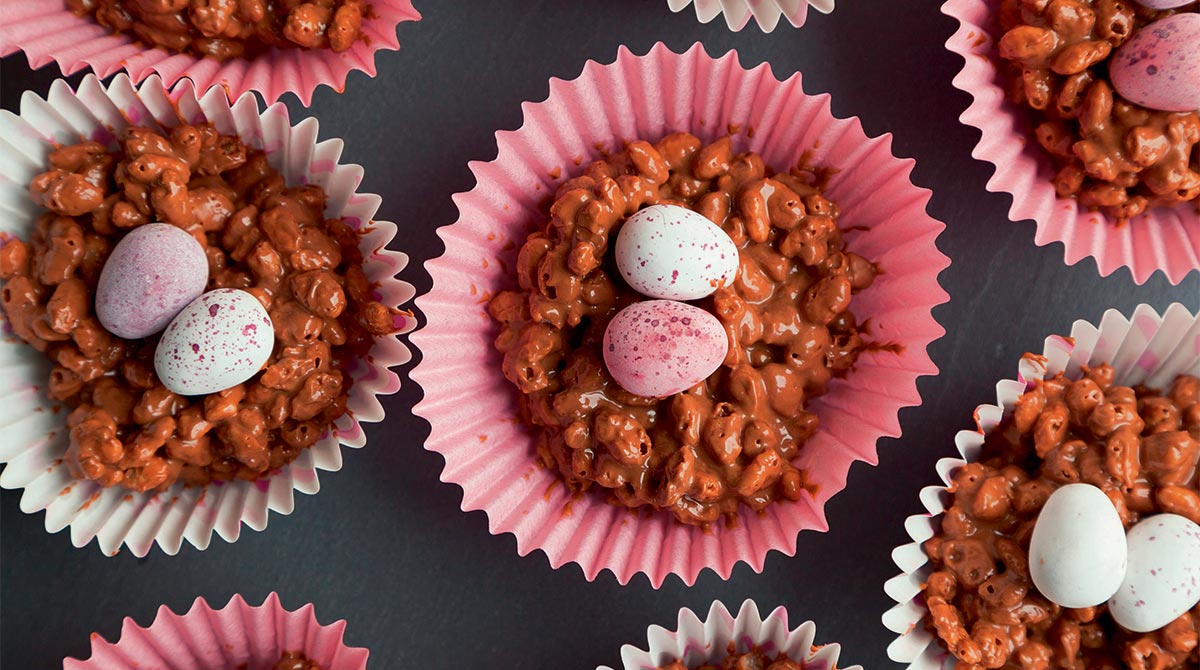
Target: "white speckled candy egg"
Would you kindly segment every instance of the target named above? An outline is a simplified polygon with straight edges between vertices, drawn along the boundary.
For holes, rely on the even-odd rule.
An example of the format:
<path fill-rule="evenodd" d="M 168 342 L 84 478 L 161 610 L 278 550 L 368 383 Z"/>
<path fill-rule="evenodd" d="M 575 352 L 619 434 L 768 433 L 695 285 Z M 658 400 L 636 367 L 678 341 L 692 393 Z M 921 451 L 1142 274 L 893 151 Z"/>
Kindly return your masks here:
<path fill-rule="evenodd" d="M 1134 632 L 1145 633 L 1164 627 L 1200 602 L 1200 526 L 1183 516 L 1172 514 L 1159 514 L 1144 519 L 1129 530 L 1128 537 L 1129 569 L 1120 588 L 1109 602 L 1109 610 L 1118 624 Z"/>
<path fill-rule="evenodd" d="M 1140 29 L 1117 51 L 1110 65 L 1110 77 L 1114 87 L 1123 97 L 1140 105 L 1157 110 L 1182 112 L 1200 109 L 1200 13 L 1175 14 Z"/>
<path fill-rule="evenodd" d="M 738 249 L 725 232 L 702 215 L 687 208 L 670 205 L 654 205 L 636 212 L 620 228 L 615 249 L 615 259 L 621 275 L 633 289 L 648 297 L 686 301 L 700 299 L 731 283 L 736 276 L 739 266 Z"/>
<path fill-rule="evenodd" d="M 201 395 L 228 389 L 253 377 L 263 366 L 271 354 L 274 346 L 274 331 L 272 321 L 260 302 L 252 294 L 236 289 L 218 289 L 203 294 L 184 308 L 165 330 L 155 352 L 155 368 L 159 378 L 169 390 L 182 395 Z"/>
<path fill-rule="evenodd" d="M 137 339 L 147 337 L 164 329 L 181 310 L 204 291 L 209 275 L 208 262 L 204 250 L 196 239 L 178 227 L 163 223 L 152 223 L 133 228 L 112 250 L 100 274 L 95 297 L 95 308 L 98 319 L 108 331 L 122 338 Z"/>
<path fill-rule="evenodd" d="M 609 323 L 603 339 L 604 360 L 610 374 L 622 388 L 637 395 L 649 397 L 666 397 L 685 390 L 704 380 L 718 368 L 727 353 L 729 344 L 725 331 L 715 316 L 694 306 L 670 300 L 652 300 L 632 304 L 620 311 Z"/>
<path fill-rule="evenodd" d="M 1039 515 L 1032 534 L 1029 552 L 1030 571 L 1033 582 L 1042 595 L 1063 607 L 1080 608 L 1102 604 L 1116 592 L 1126 574 L 1127 552 L 1124 528 L 1113 504 L 1099 488 L 1088 484 L 1071 484 L 1058 489 L 1050 496 Z"/>

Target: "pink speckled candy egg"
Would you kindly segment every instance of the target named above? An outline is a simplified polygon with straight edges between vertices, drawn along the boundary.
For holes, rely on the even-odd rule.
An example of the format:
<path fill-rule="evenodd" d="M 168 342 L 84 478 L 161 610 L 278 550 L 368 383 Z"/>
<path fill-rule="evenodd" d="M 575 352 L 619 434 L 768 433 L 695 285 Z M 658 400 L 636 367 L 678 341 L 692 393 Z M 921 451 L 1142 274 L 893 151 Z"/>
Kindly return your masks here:
<path fill-rule="evenodd" d="M 1128 531 L 1128 568 L 1123 583 L 1109 602 L 1109 611 L 1120 625 L 1136 633 L 1155 631 L 1174 621 L 1200 602 L 1200 526 L 1185 517 L 1174 514 L 1158 514 L 1144 519 Z"/>
<path fill-rule="evenodd" d="M 1187 13 L 1173 15 L 1155 22 L 1141 29 L 1118 50 L 1110 66 L 1110 77 L 1116 91 L 1128 100 L 1148 108 L 1165 111 L 1184 112 L 1200 109 L 1200 14 Z"/>
<path fill-rule="evenodd" d="M 652 300 L 633 304 L 621 310 L 609 323 L 603 339 L 603 353 L 608 372 L 621 387 L 634 394 L 647 397 L 666 397 L 690 388 L 704 380 L 718 368 L 728 352 L 728 338 L 716 316 L 694 306 L 670 300 Z"/>
<path fill-rule="evenodd" d="M 260 302 L 250 293 L 236 289 L 217 289 L 203 294 L 185 307 L 164 331 L 155 352 L 155 369 L 162 383 L 171 391 L 183 395 L 201 395 L 225 390 L 249 379 L 259 372 L 270 356 L 274 346 L 274 331 L 272 321 Z"/>
<path fill-rule="evenodd" d="M 1151 9 L 1159 10 L 1174 9 L 1196 2 L 1196 0 L 1135 0 L 1138 4 Z"/>
<path fill-rule="evenodd" d="M 178 227 L 163 223 L 151 223 L 134 228 L 115 246 L 101 271 L 95 295 L 95 308 L 98 319 L 109 332 L 126 339 L 140 339 L 162 331 L 181 310 L 204 291 L 209 275 L 208 263 L 204 250 L 196 239 Z"/>
<path fill-rule="evenodd" d="M 615 248 L 615 260 L 621 275 L 633 289 L 648 297 L 677 300 L 696 300 L 712 294 L 716 289 L 729 285 L 735 279 L 739 266 L 738 248 L 724 231 L 698 212 L 674 205 L 653 205 L 635 213 L 620 227 Z"/>

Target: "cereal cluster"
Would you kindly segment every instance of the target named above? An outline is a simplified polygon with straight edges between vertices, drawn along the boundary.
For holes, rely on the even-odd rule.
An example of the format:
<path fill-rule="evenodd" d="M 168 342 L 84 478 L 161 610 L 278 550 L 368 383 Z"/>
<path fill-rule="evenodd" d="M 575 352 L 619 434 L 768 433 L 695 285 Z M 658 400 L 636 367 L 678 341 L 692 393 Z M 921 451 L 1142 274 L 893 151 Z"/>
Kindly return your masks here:
<path fill-rule="evenodd" d="M 67 7 L 78 16 L 92 16 L 100 24 L 116 32 L 131 33 L 148 45 L 225 60 L 250 55 L 272 47 L 326 48 L 338 52 L 346 51 L 360 38 L 363 19 L 370 9 L 364 0 L 190 0 L 66 0 Z"/>
<path fill-rule="evenodd" d="M 362 270 L 359 235 L 340 219 L 323 219 L 326 195 L 317 185 L 290 189 L 261 153 L 207 125 L 183 125 L 166 135 L 148 128 L 128 128 L 117 152 L 93 141 L 60 148 L 50 154 L 51 169 L 37 176 L 29 186 L 33 199 L 51 211 L 39 217 L 29 240 L 9 239 L 0 247 L 0 278 L 6 279 L 0 302 L 14 333 L 46 356 L 53 364 L 46 390 L 50 397 L 69 406 L 70 447 L 67 458 L 75 474 L 108 486 L 118 485 L 137 491 L 163 488 L 178 480 L 201 485 L 213 479 L 254 479 L 295 459 L 301 450 L 315 443 L 345 411 L 349 380 L 342 372 L 346 363 L 366 353 L 376 336 L 394 331 L 391 311 L 374 300 L 371 285 Z M 275 349 L 263 371 L 248 382 L 209 396 L 184 397 L 167 390 L 155 376 L 153 360 L 157 337 L 131 342 L 108 333 L 95 317 L 92 297 L 108 254 L 125 232 L 154 220 L 173 224 L 192 234 L 203 246 L 209 262 L 209 288 L 238 288 L 253 294 L 267 309 L 275 327 Z"/>
<path fill-rule="evenodd" d="M 681 661 L 658 667 L 658 670 L 802 670 L 806 667 L 803 663 L 792 660 L 785 654 L 780 653 L 772 658 L 760 649 L 755 648 L 752 652 L 738 653 L 731 648 L 727 657 L 719 663 L 704 664 L 699 666 L 689 666 Z"/>
<path fill-rule="evenodd" d="M 1200 491 L 1196 490 L 1200 455 L 1200 377 L 1179 376 L 1166 394 L 1113 385 L 1113 368 L 1102 364 L 1073 382 L 1061 375 L 1046 380 L 1020 397 L 1013 415 L 987 435 L 981 458 L 954 473 L 953 504 L 942 518 L 941 530 L 923 546 L 934 569 L 923 590 L 933 631 L 958 659 L 957 670 L 1026 670 L 1124 668 L 1132 670 L 1179 670 L 1196 667 L 1200 657 L 1200 605 L 1160 630 L 1146 634 L 1132 634 L 1117 627 L 1103 606 L 1075 609 L 1062 608 L 1039 594 L 1031 581 L 1028 562 L 1029 539 L 1041 509 L 1057 487 L 1082 482 L 1101 488 L 1112 502 L 1126 530 L 1143 517 L 1170 512 L 1200 523 Z"/>
<path fill-rule="evenodd" d="M 1000 0 L 999 19 L 1002 32 L 998 51 L 1007 69 L 1010 99 L 1031 109 L 1037 141 L 1052 158 L 1057 172 L 1053 180 L 1059 198 L 1076 197 L 1084 207 L 1097 209 L 1118 220 L 1126 220 L 1157 206 L 1171 206 L 1200 199 L 1200 114 L 1154 111 L 1131 103 L 1115 93 L 1107 77 L 1107 62 L 1115 50 L 1145 25 L 1172 13 L 1150 11 L 1129 0 Z"/>
<path fill-rule="evenodd" d="M 623 152 L 591 164 L 581 176 L 563 183 L 550 210 L 550 221 L 528 237 L 520 250 L 516 270 L 519 290 L 500 293 L 490 301 L 489 312 L 503 326 L 495 345 L 504 354 L 503 373 L 521 391 L 524 419 L 541 429 L 537 447 L 543 463 L 558 469 L 573 490 L 599 485 L 621 505 L 669 510 L 683 523 L 706 524 L 736 513 L 741 502 L 758 511 L 780 498 L 798 500 L 805 487 L 804 475 L 791 464 L 805 440 L 818 428 L 818 417 L 804 409 L 808 400 L 823 393 L 830 378 L 850 369 L 864 345 L 859 327 L 849 309 L 853 293 L 871 286 L 877 270 L 869 261 L 845 250 L 836 205 L 822 195 L 822 176 L 807 167 L 773 175 L 756 153 L 735 154 L 727 137 L 706 146 L 690 134 L 672 134 L 654 145 L 643 141 L 630 143 Z M 620 309 L 643 298 L 622 282 L 609 251 L 625 218 L 652 204 L 675 204 L 695 210 L 722 228 L 741 251 L 737 281 L 695 304 L 717 316 L 731 344 L 722 366 L 704 382 L 666 399 L 638 397 L 620 388 L 605 369 L 600 347 L 607 324 Z"/>

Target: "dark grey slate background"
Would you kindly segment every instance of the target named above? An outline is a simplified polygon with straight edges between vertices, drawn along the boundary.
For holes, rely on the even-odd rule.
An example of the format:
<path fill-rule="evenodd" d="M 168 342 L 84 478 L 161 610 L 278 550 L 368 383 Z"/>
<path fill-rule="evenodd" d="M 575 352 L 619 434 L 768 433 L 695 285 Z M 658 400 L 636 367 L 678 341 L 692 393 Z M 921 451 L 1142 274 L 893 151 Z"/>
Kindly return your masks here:
<path fill-rule="evenodd" d="M 425 20 L 400 26 L 401 52 L 380 54 L 376 80 L 353 74 L 343 96 L 323 88 L 308 111 L 289 101 L 294 120 L 312 114 L 321 120 L 321 138 L 343 137 L 346 158 L 366 166 L 363 190 L 384 195 L 381 217 L 401 224 L 396 246 L 413 257 L 404 275 L 422 292 L 430 285 L 421 263 L 443 251 L 434 231 L 457 217 L 449 196 L 474 185 L 466 162 L 495 157 L 494 131 L 521 125 L 520 102 L 545 98 L 550 76 L 575 77 L 587 58 L 610 62 L 621 44 L 643 53 L 659 40 L 680 51 L 701 40 L 713 55 L 736 49 L 747 66 L 769 61 L 780 76 L 803 71 L 806 91 L 832 93 L 835 114 L 860 116 L 869 134 L 894 132 L 896 154 L 918 159 L 915 181 L 934 190 L 931 212 L 949 225 L 938 244 L 954 261 L 941 278 L 953 301 L 934 312 L 949 334 L 931 348 L 942 375 L 921 380 L 924 406 L 902 412 L 903 439 L 881 441 L 879 467 L 854 466 L 848 487 L 829 507 L 830 534 L 804 533 L 795 558 L 772 554 L 761 576 L 741 565 L 727 583 L 707 572 L 692 589 L 673 580 L 656 592 L 642 578 L 623 588 L 607 573 L 589 584 L 573 565 L 554 572 L 541 553 L 518 558 L 512 536 L 491 537 L 484 514 L 459 512 L 460 490 L 438 481 L 442 460 L 421 448 L 429 426 L 409 412 L 421 393 L 411 382 L 386 402 L 388 422 L 368 428 L 368 448 L 347 453 L 342 472 L 322 475 L 320 495 L 299 497 L 292 516 L 272 515 L 266 532 L 245 531 L 237 544 L 216 541 L 203 553 L 188 546 L 177 556 L 104 558 L 94 545 L 75 550 L 66 533 L 47 535 L 41 516 L 21 513 L 18 491 L 0 495 L 1 666 L 10 670 L 59 667 L 63 656 L 86 656 L 91 631 L 115 639 L 127 614 L 145 626 L 161 604 L 184 611 L 197 595 L 221 605 L 237 592 L 256 603 L 275 589 L 290 608 L 313 602 L 322 620 L 349 619 L 348 643 L 371 648 L 372 668 L 589 668 L 618 662 L 622 643 L 643 643 L 648 624 L 673 625 L 678 609 L 753 598 L 765 609 L 785 604 L 795 621 L 817 620 L 819 641 L 843 643 L 843 664 L 895 668 L 884 653 L 891 636 L 878 620 L 890 604 L 881 585 L 896 572 L 888 552 L 906 539 L 902 519 L 919 511 L 918 489 L 935 481 L 935 459 L 953 454 L 953 432 L 969 426 L 974 405 L 993 399 L 994 381 L 1014 373 L 1018 357 L 1080 318 L 1097 321 L 1107 307 L 1130 311 L 1142 301 L 1161 309 L 1175 300 L 1200 308 L 1200 274 L 1172 287 L 1159 276 L 1136 287 L 1125 270 L 1101 279 L 1092 260 L 1066 268 L 1060 247 L 1035 248 L 1032 222 L 1008 222 L 1009 198 L 984 191 L 990 168 L 969 158 L 978 133 L 956 122 L 969 99 L 949 84 L 962 62 L 942 47 L 956 25 L 939 13 L 939 0 L 841 0 L 832 16 L 813 15 L 804 29 L 731 33 L 719 22 L 701 26 L 690 14 L 671 14 L 663 0 L 417 0 Z M 58 73 L 54 66 L 34 73 L 21 55 L 2 60 L 2 107 L 16 110 L 22 91 L 44 94 Z"/>

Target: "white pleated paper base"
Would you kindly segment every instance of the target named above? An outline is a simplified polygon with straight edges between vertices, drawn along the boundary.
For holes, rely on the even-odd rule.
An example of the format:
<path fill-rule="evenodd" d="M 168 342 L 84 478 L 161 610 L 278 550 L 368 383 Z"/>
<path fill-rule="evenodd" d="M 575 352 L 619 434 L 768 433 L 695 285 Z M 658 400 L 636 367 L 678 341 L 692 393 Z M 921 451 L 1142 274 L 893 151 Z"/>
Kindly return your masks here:
<path fill-rule="evenodd" d="M 388 368 L 409 361 L 410 351 L 395 337 L 379 338 L 366 360 L 349 370 L 353 383 L 348 404 L 350 412 L 337 422 L 334 434 L 327 435 L 288 466 L 257 482 L 216 483 L 206 487 L 173 486 L 163 493 L 137 493 L 74 479 L 62 459 L 68 445 L 65 410 L 43 395 L 49 367 L 45 357 L 12 335 L 5 319 L 0 314 L 0 428 L 5 436 L 0 442 L 0 487 L 23 490 L 20 508 L 27 513 L 46 512 L 45 528 L 53 534 L 69 527 L 72 544 L 81 548 L 95 538 L 105 555 L 116 554 L 123 544 L 137 556 L 145 556 L 156 543 L 166 554 L 176 554 L 185 540 L 201 550 L 208 546 L 214 532 L 229 543 L 237 540 L 243 524 L 257 531 L 265 528 L 270 510 L 289 515 L 294 508 L 294 491 L 313 494 L 319 490 L 317 470 L 335 471 L 341 468 L 341 445 L 357 448 L 366 444 L 361 422 L 380 422 L 385 414 L 376 396 L 397 392 L 400 378 Z M 365 232 L 360 246 L 365 256 L 364 272 L 377 286 L 378 299 L 395 307 L 413 298 L 413 286 L 394 277 L 408 263 L 405 254 L 385 250 L 398 231 L 393 223 L 372 220 L 381 203 L 379 196 L 356 193 L 363 174 L 361 166 L 340 164 L 342 140 L 317 141 L 318 121 L 309 118 L 292 127 L 285 106 L 275 103 L 260 114 L 254 95 L 247 94 L 231 105 L 222 88 L 212 89 L 200 99 L 187 79 L 168 92 L 156 76 L 136 87 L 121 73 L 106 87 L 93 74 L 85 78 L 76 92 L 63 80 L 54 82 L 45 101 L 29 92 L 22 98 L 20 115 L 0 111 L 0 234 L 27 238 L 40 211 L 28 195 L 29 180 L 46 169 L 48 153 L 56 146 L 90 139 L 112 144 L 124 128 L 134 124 L 166 127 L 209 120 L 223 133 L 236 133 L 248 143 L 266 151 L 272 166 L 281 171 L 289 185 L 318 184 L 329 194 L 326 216 L 342 216 Z M 408 320 L 401 330 L 411 330 L 416 320 Z"/>
<path fill-rule="evenodd" d="M 1082 365 L 1111 364 L 1115 370 L 1115 384 L 1128 386 L 1141 384 L 1165 390 L 1178 374 L 1200 374 L 1200 316 L 1191 313 L 1183 305 L 1173 304 L 1161 315 L 1144 303 L 1129 318 L 1112 309 L 1105 313 L 1098 327 L 1083 320 L 1074 322 L 1070 338 L 1054 335 L 1046 338 L 1041 360 L 1027 356 L 1020 361 L 1017 379 L 1000 381 L 996 387 L 997 403 L 981 405 L 974 410 L 978 429 L 959 431 L 954 442 L 961 457 L 940 459 L 935 468 L 943 484 L 925 487 L 919 497 L 928 514 L 910 516 L 904 525 L 913 542 L 893 550 L 892 558 L 903 573 L 886 582 L 885 591 L 897 604 L 883 616 L 884 625 L 899 636 L 888 648 L 890 659 L 907 665 L 908 670 L 952 670 L 956 661 L 926 628 L 924 618 L 928 612 L 919 594 L 931 570 L 921 545 L 935 534 L 940 515 L 953 503 L 949 490 L 955 470 L 978 458 L 986 434 L 1012 412 L 1020 395 L 1040 380 L 1065 371 L 1068 377 L 1078 378 Z"/>
<path fill-rule="evenodd" d="M 789 627 L 787 611 L 780 606 L 763 619 L 754 601 L 746 600 L 735 617 L 720 601 L 713 603 L 705 620 L 687 608 L 680 611 L 676 630 L 670 631 L 660 626 L 650 626 L 647 635 L 648 649 L 625 645 L 621 651 L 621 670 L 652 670 L 679 660 L 690 666 L 718 662 L 724 659 L 732 643 L 737 653 L 746 653 L 757 647 L 772 657 L 782 652 L 809 670 L 832 670 L 836 668 L 841 649 L 839 644 L 815 645 L 816 625 L 809 620 L 794 628 Z M 843 670 L 863 670 L 857 664 Z M 606 665 L 597 670 L 615 670 Z"/>
<path fill-rule="evenodd" d="M 709 23 L 719 16 L 724 16 L 726 23 L 730 30 L 739 31 L 746 27 L 753 18 L 763 32 L 770 33 L 784 20 L 796 28 L 803 26 L 807 18 L 809 8 L 828 14 L 833 11 L 835 0 L 666 0 L 672 12 L 681 12 L 692 4 L 698 20 L 703 23 Z"/>

